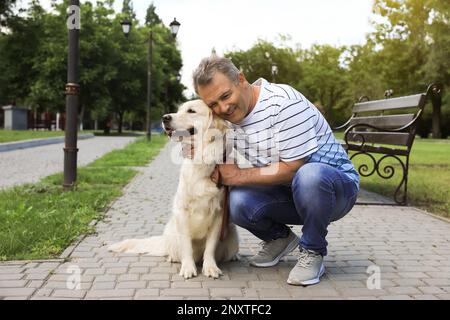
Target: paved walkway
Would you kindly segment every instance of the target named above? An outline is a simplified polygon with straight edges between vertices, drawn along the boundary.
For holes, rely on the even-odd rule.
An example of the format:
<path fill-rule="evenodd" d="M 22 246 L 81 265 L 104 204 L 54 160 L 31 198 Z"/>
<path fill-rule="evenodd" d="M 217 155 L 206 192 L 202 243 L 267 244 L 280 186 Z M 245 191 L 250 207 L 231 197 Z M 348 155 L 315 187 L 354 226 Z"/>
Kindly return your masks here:
<path fill-rule="evenodd" d="M 450 224 L 426 214 L 420 210 L 408 207 L 368 206 L 357 206 L 343 219 L 332 224 L 329 229 L 329 254 L 325 259 L 326 273 L 320 284 L 308 287 L 295 287 L 286 284 L 287 275 L 295 262 L 294 255 L 286 257 L 278 266 L 270 268 L 256 268 L 248 266 L 246 258 L 257 251 L 259 240 L 244 230 L 240 229 L 240 260 L 219 265 L 225 273 L 219 280 L 208 279 L 202 275 L 186 281 L 177 274 L 181 265 L 166 262 L 164 258 L 127 254 L 115 254 L 107 251 L 107 245 L 125 238 L 138 237 L 161 234 L 170 210 L 171 200 L 177 185 L 178 172 L 170 160 L 170 145 L 126 187 L 124 196 L 118 199 L 108 212 L 106 219 L 97 224 L 97 234 L 86 236 L 75 246 L 68 248 L 59 260 L 23 262 L 12 262 L 0 264 L 0 298 L 9 299 L 450 299 Z M 294 227 L 295 232 L 301 233 L 299 227 Z M 377 285 L 378 274 L 381 282 Z"/>
<path fill-rule="evenodd" d="M 63 171 L 64 151 L 63 153 L 64 143 L 59 143 L 50 145 L 10 151 L 0 153 L 0 189 L 26 183 L 32 183 L 37 182 L 42 178 L 55 173 Z M 78 146 L 79 150 L 78 157 L 78 165 L 82 166 L 91 162 L 112 150 L 122 148 L 127 144 L 135 140 L 135 137 L 96 137 L 85 140 L 78 140 Z"/>

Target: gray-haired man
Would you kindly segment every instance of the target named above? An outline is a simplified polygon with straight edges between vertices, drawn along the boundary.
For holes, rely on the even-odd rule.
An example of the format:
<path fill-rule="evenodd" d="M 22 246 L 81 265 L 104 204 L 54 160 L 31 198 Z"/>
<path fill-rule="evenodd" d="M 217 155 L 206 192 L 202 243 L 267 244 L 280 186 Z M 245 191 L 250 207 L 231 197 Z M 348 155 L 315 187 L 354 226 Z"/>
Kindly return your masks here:
<path fill-rule="evenodd" d="M 219 164 L 212 178 L 216 183 L 220 172 L 222 184 L 232 186 L 230 196 L 230 217 L 234 223 L 248 230 L 263 241 L 262 250 L 249 260 L 252 265 L 259 267 L 275 266 L 283 256 L 300 246 L 298 262 L 290 272 L 287 282 L 294 285 L 306 285 L 318 283 L 324 271 L 323 256 L 327 254 L 327 228 L 330 223 L 343 217 L 354 206 L 359 188 L 359 176 L 341 146 L 336 140 L 325 118 L 303 95 L 288 85 L 274 84 L 261 79 L 251 84 L 229 59 L 214 56 L 203 59 L 193 75 L 194 86 L 197 93 L 216 115 L 229 122 L 235 131 L 236 142 L 235 146 L 255 167 L 242 169 L 235 164 Z M 286 224 L 303 225 L 302 238 L 298 238 Z"/>

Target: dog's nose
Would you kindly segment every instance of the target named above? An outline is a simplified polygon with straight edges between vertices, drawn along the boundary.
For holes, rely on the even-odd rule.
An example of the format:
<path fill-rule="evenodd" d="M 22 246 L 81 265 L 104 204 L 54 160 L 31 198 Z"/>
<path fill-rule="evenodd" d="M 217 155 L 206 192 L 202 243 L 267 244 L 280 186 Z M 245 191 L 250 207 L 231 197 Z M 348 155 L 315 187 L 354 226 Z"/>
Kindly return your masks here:
<path fill-rule="evenodd" d="M 169 123 L 172 119 L 173 118 L 169 115 L 167 114 L 162 116 L 163 122 L 164 123 Z"/>

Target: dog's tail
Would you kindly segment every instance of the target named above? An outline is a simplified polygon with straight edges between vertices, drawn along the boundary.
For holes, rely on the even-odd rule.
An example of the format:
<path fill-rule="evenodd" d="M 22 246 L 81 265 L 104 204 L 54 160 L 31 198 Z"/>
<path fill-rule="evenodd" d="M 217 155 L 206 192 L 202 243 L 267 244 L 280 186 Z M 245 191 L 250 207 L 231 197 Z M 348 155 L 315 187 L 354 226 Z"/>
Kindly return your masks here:
<path fill-rule="evenodd" d="M 154 236 L 149 238 L 143 239 L 128 239 L 114 244 L 108 247 L 108 251 L 139 254 L 144 253 L 153 256 L 167 256 L 166 240 L 164 235 L 160 236 Z"/>

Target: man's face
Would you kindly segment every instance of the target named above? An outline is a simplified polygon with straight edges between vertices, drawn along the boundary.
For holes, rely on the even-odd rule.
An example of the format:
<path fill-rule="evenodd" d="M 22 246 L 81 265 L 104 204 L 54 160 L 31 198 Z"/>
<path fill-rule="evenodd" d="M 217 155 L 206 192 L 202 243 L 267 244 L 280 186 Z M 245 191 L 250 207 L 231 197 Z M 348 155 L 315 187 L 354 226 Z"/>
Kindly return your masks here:
<path fill-rule="evenodd" d="M 198 94 L 202 99 L 211 109 L 216 115 L 223 119 L 235 124 L 239 124 L 249 112 L 249 108 L 251 101 L 251 89 L 243 74 L 239 74 L 239 83 L 236 84 L 231 81 L 223 74 L 217 71 L 210 84 L 198 87 Z"/>

